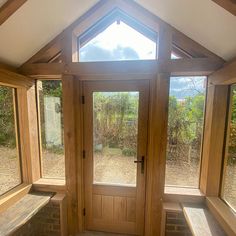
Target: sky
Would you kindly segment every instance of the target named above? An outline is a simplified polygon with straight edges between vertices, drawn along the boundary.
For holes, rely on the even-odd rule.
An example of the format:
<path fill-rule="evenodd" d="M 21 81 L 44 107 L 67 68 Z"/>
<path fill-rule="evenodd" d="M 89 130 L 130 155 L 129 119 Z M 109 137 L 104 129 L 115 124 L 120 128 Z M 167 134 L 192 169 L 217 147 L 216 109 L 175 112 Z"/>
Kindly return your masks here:
<path fill-rule="evenodd" d="M 86 54 L 86 50 L 88 50 L 88 47 L 95 46 L 108 51 L 113 52 L 118 48 L 126 48 L 133 49 L 138 55 L 139 59 L 156 59 L 156 43 L 151 40 L 135 30 L 120 20 L 120 23 L 115 22 L 108 27 L 108 28 L 86 44 L 85 46 L 81 48 L 81 55 Z"/>

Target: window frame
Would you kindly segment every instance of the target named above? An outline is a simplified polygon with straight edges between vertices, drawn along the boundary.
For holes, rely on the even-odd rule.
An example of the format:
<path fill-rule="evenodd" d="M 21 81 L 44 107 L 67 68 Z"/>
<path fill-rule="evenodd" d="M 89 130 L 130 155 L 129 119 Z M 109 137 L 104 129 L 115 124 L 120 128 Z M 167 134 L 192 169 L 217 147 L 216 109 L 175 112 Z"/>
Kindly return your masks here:
<path fill-rule="evenodd" d="M 227 159 L 228 159 L 227 155 L 228 145 L 229 140 L 230 126 L 232 111 L 233 90 L 233 86 L 235 86 L 236 88 L 236 84 L 232 84 L 228 85 L 228 93 L 227 112 L 225 122 L 225 131 L 223 147 L 222 158 L 221 178 L 220 182 L 219 195 L 219 199 L 224 202 L 224 204 L 228 207 L 235 213 L 236 213 L 236 209 L 235 209 L 223 198 L 223 194 L 225 183 L 225 174 L 227 163 Z"/>
<path fill-rule="evenodd" d="M 208 89 L 208 85 L 207 87 L 208 81 L 208 76 L 198 75 L 194 75 L 196 76 L 177 76 L 180 77 L 186 77 L 184 78 L 193 77 L 206 77 L 204 78 L 205 86 L 205 97 L 204 101 L 203 118 L 202 135 L 201 140 L 200 155 L 199 172 L 198 181 L 198 185 L 197 187 L 176 185 L 166 185 L 165 183 L 165 194 L 171 193 L 177 193 L 182 195 L 185 193 L 188 195 L 194 193 L 193 195 L 197 196 L 195 197 L 201 196 L 203 195 L 201 191 L 201 182 L 202 174 L 201 176 L 203 165 L 203 148 L 205 137 L 204 132 L 205 134 L 206 116 L 207 103 Z M 171 78 L 173 78 L 173 76 L 171 76 L 170 79 L 170 84 L 171 82 Z M 167 153 L 166 155 L 166 161 L 167 159 Z M 170 88 L 169 86 L 169 90 L 170 92 Z M 166 173 L 165 171 L 165 175 L 166 177 Z M 174 76 L 175 78 L 177 77 L 175 76 Z M 169 115 L 169 110 L 168 113 Z M 168 120 L 167 123 L 169 120 L 168 118 Z"/>
<path fill-rule="evenodd" d="M 13 107 L 14 117 L 14 121 L 15 139 L 16 143 L 17 159 L 17 165 L 19 169 L 19 177 L 20 183 L 10 188 L 5 192 L 1 194 L 0 193 L 0 197 L 1 197 L 15 189 L 24 183 L 23 178 L 24 173 L 23 172 L 22 159 L 21 144 L 20 133 L 19 114 L 17 90 L 17 87 L 9 85 L 6 85 L 0 81 L 0 87 L 3 87 L 8 88 L 12 90 Z"/>
<path fill-rule="evenodd" d="M 38 134 L 39 152 L 40 172 L 40 178 L 38 181 L 34 182 L 35 186 L 42 185 L 49 185 L 49 187 L 52 185 L 58 185 L 60 189 L 60 187 L 65 185 L 66 175 L 66 168 L 64 164 L 64 171 L 65 175 L 64 178 L 52 177 L 47 177 L 49 178 L 43 177 L 43 166 L 42 161 L 43 163 L 43 158 L 42 149 L 43 151 L 42 145 L 41 126 L 41 119 L 40 114 L 41 116 L 40 107 L 40 102 L 39 95 L 40 97 L 39 90 L 39 85 L 37 85 L 41 82 L 48 81 L 61 81 L 61 85 L 62 83 L 62 79 L 49 78 L 47 79 L 37 79 L 36 82 L 36 104 L 37 116 Z M 65 158 L 65 145 L 64 147 L 64 160 Z M 62 109 L 62 114 L 64 110 L 65 109 Z M 61 105 L 63 106 L 63 100 Z M 62 96 L 62 101 L 63 99 L 63 94 Z M 63 131 L 64 133 L 64 129 L 63 127 Z"/>

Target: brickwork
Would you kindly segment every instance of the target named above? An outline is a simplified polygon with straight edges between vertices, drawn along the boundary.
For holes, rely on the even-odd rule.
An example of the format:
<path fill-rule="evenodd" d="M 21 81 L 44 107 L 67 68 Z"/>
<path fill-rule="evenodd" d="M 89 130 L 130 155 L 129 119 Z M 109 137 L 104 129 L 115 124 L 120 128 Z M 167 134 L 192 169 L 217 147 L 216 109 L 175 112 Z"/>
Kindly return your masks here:
<path fill-rule="evenodd" d="M 59 236 L 61 235 L 60 214 L 60 206 L 58 203 L 50 202 L 42 209 L 26 224 L 17 231 L 13 236 Z"/>
<path fill-rule="evenodd" d="M 168 236 L 190 236 L 192 235 L 190 231 L 184 216 L 183 213 L 167 212 L 166 217 L 166 224 L 165 235 Z"/>

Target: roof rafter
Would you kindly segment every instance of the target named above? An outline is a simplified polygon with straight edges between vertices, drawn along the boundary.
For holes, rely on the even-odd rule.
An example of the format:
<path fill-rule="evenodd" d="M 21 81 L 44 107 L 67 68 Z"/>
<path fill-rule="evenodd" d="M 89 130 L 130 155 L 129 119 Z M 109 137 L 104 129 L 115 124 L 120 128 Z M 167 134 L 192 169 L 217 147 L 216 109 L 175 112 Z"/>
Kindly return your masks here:
<path fill-rule="evenodd" d="M 213 1 L 222 7 L 226 10 L 228 11 L 235 16 L 236 16 L 236 0 L 211 0 Z"/>
<path fill-rule="evenodd" d="M 1 25 L 12 15 L 28 0 L 8 0 L 4 5 L 0 7 L 0 25 Z"/>
<path fill-rule="evenodd" d="M 55 56 L 60 52 L 62 52 L 62 59 L 63 57 L 63 52 L 67 46 L 67 51 L 70 50 L 71 55 L 71 49 L 68 48 L 70 47 L 74 48 L 72 50 L 72 54 L 76 54 L 78 50 L 77 37 L 81 35 L 85 32 L 91 27 L 95 25 L 96 23 L 115 9 L 119 9 L 126 14 L 135 19 L 152 30 L 158 33 L 161 27 L 168 28 L 172 33 L 173 40 L 172 43 L 174 52 L 179 54 L 184 58 L 211 58 L 218 59 L 224 62 L 224 60 L 213 53 L 198 43 L 191 39 L 162 20 L 157 16 L 153 14 L 141 6 L 133 0 L 128 1 L 122 0 L 101 0 L 95 5 L 86 13 L 78 19 L 67 28 L 52 41 L 37 53 L 33 57 L 23 64 L 38 63 L 47 63 Z M 71 44 L 70 39 L 76 42 L 72 42 L 72 46 L 67 44 Z M 62 42 L 58 48 L 58 41 Z"/>

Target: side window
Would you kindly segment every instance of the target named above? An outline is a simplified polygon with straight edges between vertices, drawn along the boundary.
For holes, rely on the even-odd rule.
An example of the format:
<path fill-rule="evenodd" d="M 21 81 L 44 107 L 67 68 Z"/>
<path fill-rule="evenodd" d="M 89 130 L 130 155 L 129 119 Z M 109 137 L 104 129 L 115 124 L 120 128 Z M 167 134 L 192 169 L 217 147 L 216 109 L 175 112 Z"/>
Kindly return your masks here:
<path fill-rule="evenodd" d="M 171 186 L 182 187 L 199 188 L 199 184 L 201 160 L 202 141 L 203 133 L 204 116 L 206 92 L 206 77 L 172 77 L 170 81 L 169 113 L 168 118 L 168 137 L 167 154 L 166 169 L 165 186 Z"/>
<path fill-rule="evenodd" d="M 0 169 L 0 196 L 18 185 L 22 183 L 21 172 L 20 156 L 18 148 L 18 134 L 17 119 L 15 103 L 15 89 L 3 86 L 0 86 L 0 162 L 1 160 Z"/>
<path fill-rule="evenodd" d="M 226 136 L 225 149 L 224 158 L 223 175 L 221 191 L 221 197 L 235 212 L 236 210 L 236 85 L 232 85 L 234 86 L 231 86 L 231 92 L 229 109 L 228 114 L 228 122 Z"/>
<path fill-rule="evenodd" d="M 64 129 L 63 124 L 62 101 L 62 82 L 59 80 L 46 80 L 37 82 L 38 102 L 39 124 L 40 133 L 41 161 L 41 172 L 42 178 L 50 178 L 65 179 L 65 167 L 64 144 Z"/>

